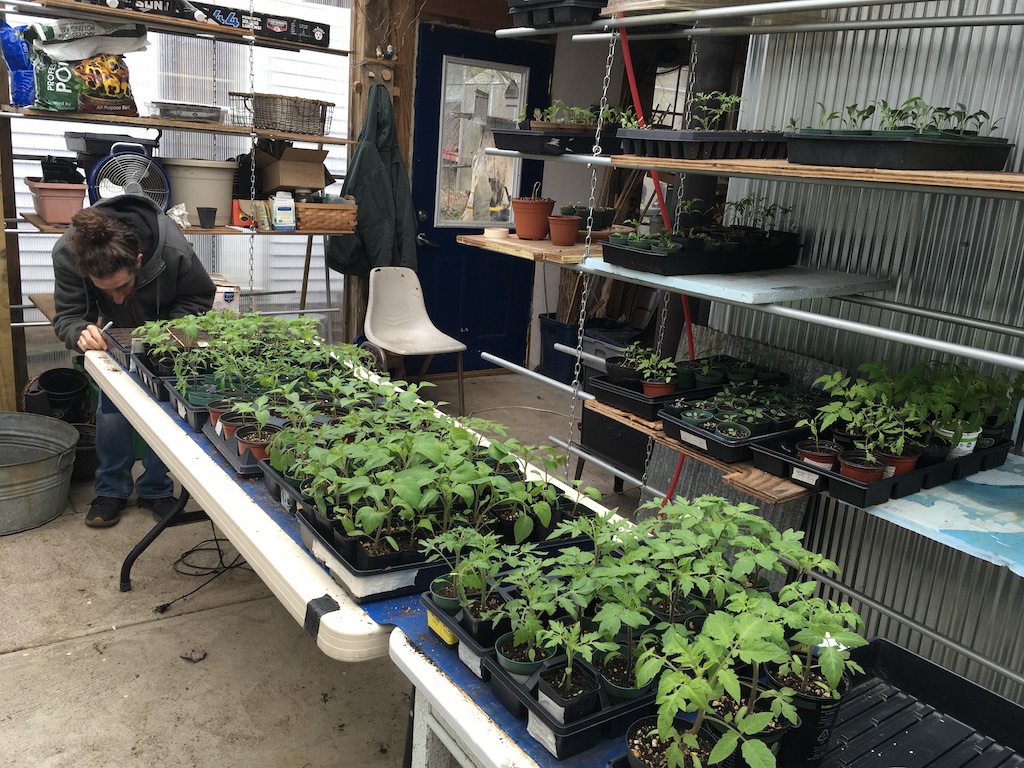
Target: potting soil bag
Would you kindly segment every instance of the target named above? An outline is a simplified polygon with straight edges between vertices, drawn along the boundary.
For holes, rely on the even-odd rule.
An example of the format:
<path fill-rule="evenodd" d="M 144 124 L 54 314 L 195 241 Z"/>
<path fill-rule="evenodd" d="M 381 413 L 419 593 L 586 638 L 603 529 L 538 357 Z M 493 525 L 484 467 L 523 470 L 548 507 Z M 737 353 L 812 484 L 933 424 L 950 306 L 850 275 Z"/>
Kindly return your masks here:
<path fill-rule="evenodd" d="M 133 23 L 106 24 L 87 20 L 60 20 L 55 22 L 33 24 L 25 31 L 25 37 L 31 44 L 30 56 L 35 73 L 35 108 L 50 111 L 138 116 L 138 112 L 131 94 L 128 69 L 122 57 L 124 53 L 145 48 L 147 44 L 146 27 Z"/>
<path fill-rule="evenodd" d="M 31 52 L 35 76 L 35 95 L 34 108 L 48 111 L 137 116 L 138 112 L 129 86 L 129 73 L 122 56 L 103 53 L 84 60 L 67 62 L 53 59 L 43 52 L 33 48 Z"/>
<path fill-rule="evenodd" d="M 53 22 L 32 24 L 27 34 L 33 48 L 44 51 L 50 58 L 63 61 L 78 61 L 91 58 L 102 54 L 119 55 L 144 49 L 148 43 L 146 26 L 133 23 L 103 23 L 86 20 L 59 20 Z"/>
<path fill-rule="evenodd" d="M 23 36 L 26 26 L 12 27 L 5 21 L 0 21 L 0 41 L 9 73 L 10 93 L 10 104 L 15 107 L 26 107 L 32 105 L 35 97 L 35 85 L 34 72 L 30 56 L 30 48 Z"/>

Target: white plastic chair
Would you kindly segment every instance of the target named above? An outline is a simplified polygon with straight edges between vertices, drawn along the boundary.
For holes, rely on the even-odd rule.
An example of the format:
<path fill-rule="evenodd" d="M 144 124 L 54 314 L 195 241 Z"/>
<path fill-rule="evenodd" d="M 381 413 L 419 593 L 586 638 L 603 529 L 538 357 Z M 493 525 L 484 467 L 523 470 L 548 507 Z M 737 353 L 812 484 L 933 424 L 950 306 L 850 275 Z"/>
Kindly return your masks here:
<path fill-rule="evenodd" d="M 434 354 L 457 353 L 458 394 L 459 415 L 464 414 L 464 385 L 462 352 L 467 349 L 466 345 L 438 330 L 433 324 L 426 311 L 420 284 L 415 272 L 405 267 L 381 267 L 372 269 L 369 275 L 369 291 L 367 311 L 364 323 L 364 334 L 368 341 L 386 351 L 399 355 L 427 355 L 419 375 L 424 376 Z"/>

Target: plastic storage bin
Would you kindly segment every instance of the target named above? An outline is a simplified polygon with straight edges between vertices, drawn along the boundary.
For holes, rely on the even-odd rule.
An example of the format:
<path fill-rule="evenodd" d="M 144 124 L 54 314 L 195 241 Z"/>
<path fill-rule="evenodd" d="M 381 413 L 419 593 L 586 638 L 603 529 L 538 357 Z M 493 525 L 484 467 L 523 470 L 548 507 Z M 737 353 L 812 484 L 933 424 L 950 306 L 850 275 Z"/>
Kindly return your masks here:
<path fill-rule="evenodd" d="M 31 193 L 35 211 L 47 224 L 64 225 L 70 224 L 73 216 L 83 208 L 87 185 L 83 184 L 45 183 L 38 178 L 29 178 L 24 180 Z"/>
<path fill-rule="evenodd" d="M 194 227 L 199 227 L 198 207 L 216 207 L 215 226 L 226 226 L 230 223 L 232 210 L 232 189 L 236 163 L 193 159 L 157 158 L 171 182 L 170 206 L 182 203 L 186 205 L 190 224 Z"/>

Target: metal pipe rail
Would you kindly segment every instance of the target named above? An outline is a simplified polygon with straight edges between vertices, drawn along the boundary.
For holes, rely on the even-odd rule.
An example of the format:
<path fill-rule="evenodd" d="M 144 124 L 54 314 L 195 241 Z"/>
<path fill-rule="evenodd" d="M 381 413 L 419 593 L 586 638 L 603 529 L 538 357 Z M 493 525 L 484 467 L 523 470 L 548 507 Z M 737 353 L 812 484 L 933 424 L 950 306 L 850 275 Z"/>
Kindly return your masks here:
<path fill-rule="evenodd" d="M 783 0 L 779 2 L 756 3 L 698 10 L 648 14 L 637 16 L 604 19 L 587 24 L 559 27 L 554 29 L 523 27 L 499 30 L 495 34 L 500 38 L 524 37 L 569 32 L 601 32 L 611 28 L 637 28 L 678 24 L 687 24 L 716 19 L 779 14 L 793 12 L 839 9 L 873 6 L 915 4 L 926 0 Z"/>
<path fill-rule="evenodd" d="M 896 312 L 952 323 L 982 330 L 1020 338 L 1024 338 L 1024 328 L 988 321 L 978 318 L 953 315 L 936 310 L 879 299 L 858 294 L 834 297 L 840 300 L 871 307 L 890 310 Z"/>
<path fill-rule="evenodd" d="M 535 380 L 553 387 L 565 393 L 577 397 L 582 400 L 593 400 L 594 396 L 581 390 L 554 380 L 544 375 L 486 352 L 480 352 L 481 359 L 493 363 L 509 370 L 529 377 Z"/>
<path fill-rule="evenodd" d="M 902 613 L 888 607 L 882 603 L 833 578 L 817 572 L 810 571 L 806 574 L 820 583 L 835 589 L 878 612 L 890 617 L 913 631 L 917 632 L 967 658 L 1019 684 L 1024 685 L 1024 674 L 1003 665 L 980 654 L 969 647 L 955 641 Z M 790 567 L 795 567 L 793 563 L 787 562 Z"/>
<path fill-rule="evenodd" d="M 835 31 L 842 31 L 993 26 L 1015 26 L 1024 24 L 1024 14 L 984 14 L 971 16 L 953 17 L 925 17 L 813 22 L 765 25 L 742 25 L 686 28 L 662 32 L 634 33 L 629 36 L 632 40 L 764 35 L 791 33 L 809 33 Z M 608 42 L 614 32 L 577 33 L 572 35 L 572 42 Z"/>
<path fill-rule="evenodd" d="M 664 493 L 644 483 L 640 480 L 626 473 L 622 470 L 585 452 L 574 444 L 570 444 L 553 436 L 549 436 L 548 440 L 557 446 L 588 462 L 592 463 L 614 475 L 636 485 L 643 490 L 658 497 L 663 497 Z"/>
<path fill-rule="evenodd" d="M 610 156 L 603 156 L 568 154 L 559 154 L 553 155 L 543 154 L 525 153 L 514 150 L 507 150 L 495 148 L 485 148 L 484 152 L 486 155 L 526 159 L 546 161 L 553 160 L 560 162 L 599 166 L 600 167 L 612 167 L 612 162 Z"/>

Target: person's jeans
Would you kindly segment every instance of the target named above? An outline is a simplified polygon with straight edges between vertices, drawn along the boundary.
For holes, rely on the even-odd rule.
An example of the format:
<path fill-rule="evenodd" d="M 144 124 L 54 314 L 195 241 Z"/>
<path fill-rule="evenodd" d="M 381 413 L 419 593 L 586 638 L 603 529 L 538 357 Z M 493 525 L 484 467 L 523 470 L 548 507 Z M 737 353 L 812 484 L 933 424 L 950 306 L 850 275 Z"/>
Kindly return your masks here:
<path fill-rule="evenodd" d="M 129 422 L 101 392 L 96 413 L 96 451 L 100 466 L 95 475 L 95 491 L 97 495 L 126 499 L 130 497 L 134 488 L 139 498 L 155 499 L 173 496 L 174 484 L 168 469 L 151 448 L 146 446 L 142 459 L 144 471 L 137 482 L 133 482 L 132 471 L 135 460 L 134 432 Z"/>

